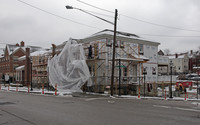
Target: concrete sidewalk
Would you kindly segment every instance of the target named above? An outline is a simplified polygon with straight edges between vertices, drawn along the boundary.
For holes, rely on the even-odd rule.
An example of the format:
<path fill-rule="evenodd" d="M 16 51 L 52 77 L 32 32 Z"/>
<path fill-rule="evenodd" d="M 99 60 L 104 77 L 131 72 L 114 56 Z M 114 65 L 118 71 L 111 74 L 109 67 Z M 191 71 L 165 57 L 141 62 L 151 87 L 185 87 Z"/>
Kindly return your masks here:
<path fill-rule="evenodd" d="M 79 92 L 75 93 L 69 92 L 61 92 L 57 91 L 57 96 L 67 96 L 65 95 L 75 97 L 92 98 L 90 97 L 95 98 L 103 97 L 118 98 L 134 99 L 143 99 L 160 100 L 176 101 L 200 101 L 200 99 L 197 100 L 196 98 L 186 98 L 186 100 L 185 99 L 185 98 L 178 97 L 168 98 L 167 96 L 166 100 L 164 97 L 146 97 L 140 96 L 142 97 L 138 98 L 138 96 L 124 95 L 119 96 L 117 95 L 111 96 L 108 94 L 104 94 L 88 92 L 84 93 Z M 1 90 L 6 91 L 21 92 L 28 93 L 28 88 L 26 87 L 18 87 L 18 91 L 16 91 L 16 87 L 9 87 L 8 89 L 8 86 L 1 86 Z M 51 91 L 46 89 L 44 89 L 44 94 L 42 93 L 42 89 L 39 89 L 33 88 L 33 91 L 30 90 L 30 87 L 29 89 L 29 93 L 33 94 L 50 95 L 55 95 L 55 91 Z"/>

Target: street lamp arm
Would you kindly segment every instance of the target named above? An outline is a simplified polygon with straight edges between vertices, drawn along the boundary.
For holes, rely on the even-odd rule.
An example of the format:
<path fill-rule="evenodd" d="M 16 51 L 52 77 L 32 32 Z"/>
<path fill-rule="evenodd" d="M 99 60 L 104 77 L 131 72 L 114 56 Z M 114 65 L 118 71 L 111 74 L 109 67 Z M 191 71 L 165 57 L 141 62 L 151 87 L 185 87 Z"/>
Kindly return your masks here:
<path fill-rule="evenodd" d="M 105 19 L 95 15 L 84 10 L 77 8 L 67 5 L 66 8 L 67 9 L 76 9 L 88 14 L 97 18 L 111 24 L 114 25 L 114 23 Z"/>

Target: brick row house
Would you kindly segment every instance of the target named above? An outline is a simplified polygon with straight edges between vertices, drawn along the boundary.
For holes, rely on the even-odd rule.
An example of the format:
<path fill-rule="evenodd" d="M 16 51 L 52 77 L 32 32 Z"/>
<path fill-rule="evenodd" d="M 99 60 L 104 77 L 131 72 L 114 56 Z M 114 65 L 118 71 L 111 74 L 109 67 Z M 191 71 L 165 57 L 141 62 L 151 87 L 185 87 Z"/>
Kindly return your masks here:
<path fill-rule="evenodd" d="M 24 46 L 24 42 L 22 41 L 19 46 L 19 44 L 14 45 L 8 44 L 7 44 L 4 50 L 2 57 L 0 59 L 0 77 L 4 79 L 5 75 L 8 75 L 10 78 L 11 83 L 14 79 L 16 66 L 17 67 L 22 65 L 24 64 L 23 60 L 22 62 L 20 61 L 19 63 L 18 58 L 25 55 Z"/>
<path fill-rule="evenodd" d="M 191 49 L 189 56 L 189 71 L 192 73 L 196 73 L 200 74 L 200 51 L 193 52 Z"/>
<path fill-rule="evenodd" d="M 20 59 L 27 54 L 26 49 L 29 48 L 31 53 L 39 50 L 41 49 L 41 47 L 33 46 L 25 46 L 25 44 L 22 40 L 20 43 L 21 44 L 10 45 L 12 44 L 6 44 L 3 54 L 0 58 L 0 73 L 1 81 L 7 80 L 5 81 L 10 82 L 14 82 L 14 83 L 19 81 L 20 78 L 20 84 L 26 84 L 25 81 L 26 81 L 25 79 L 27 74 L 25 72 L 25 68 L 27 68 L 29 70 L 30 68 L 29 64 L 27 64 L 31 62 L 30 61 L 26 59 Z M 22 69 L 21 74 L 17 74 L 17 70 L 18 71 Z M 4 78 L 6 77 L 4 76 L 8 76 L 9 78 L 8 80 Z M 29 67 L 24 67 L 26 66 L 25 65 L 29 66 Z"/>

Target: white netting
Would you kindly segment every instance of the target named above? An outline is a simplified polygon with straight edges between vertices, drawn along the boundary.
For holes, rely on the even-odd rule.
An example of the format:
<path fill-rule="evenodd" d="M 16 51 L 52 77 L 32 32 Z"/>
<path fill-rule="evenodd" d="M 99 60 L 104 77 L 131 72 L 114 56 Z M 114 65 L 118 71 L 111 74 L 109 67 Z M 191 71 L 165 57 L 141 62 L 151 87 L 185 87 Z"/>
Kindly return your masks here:
<path fill-rule="evenodd" d="M 56 55 L 50 60 L 48 61 L 49 73 L 49 81 L 52 86 L 55 86 L 56 83 L 58 87 L 58 89 L 60 92 L 67 91 L 75 92 L 79 92 L 81 91 L 81 87 L 87 82 L 87 84 L 89 87 L 92 83 L 90 79 L 90 75 L 88 67 L 86 63 L 86 60 L 83 48 L 81 44 L 78 44 L 75 40 L 71 40 L 71 38 L 66 44 L 61 52 L 58 56 Z"/>

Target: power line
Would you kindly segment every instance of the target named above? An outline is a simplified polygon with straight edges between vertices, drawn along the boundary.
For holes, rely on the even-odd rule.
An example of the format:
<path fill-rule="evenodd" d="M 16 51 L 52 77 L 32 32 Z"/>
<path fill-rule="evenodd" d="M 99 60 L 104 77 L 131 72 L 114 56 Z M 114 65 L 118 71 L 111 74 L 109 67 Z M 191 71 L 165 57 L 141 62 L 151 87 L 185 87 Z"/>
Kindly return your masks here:
<path fill-rule="evenodd" d="M 185 31 L 196 32 L 200 32 L 199 30 L 195 30 L 182 28 L 175 27 L 171 26 L 163 25 L 164 24 L 159 24 L 147 21 L 132 17 L 122 14 L 120 14 L 120 15 L 130 19 L 145 23 L 157 26 L 166 28 L 171 29 L 181 30 Z M 76 0 L 79 2 L 94 8 L 104 11 L 112 13 L 114 13 L 114 12 L 101 8 L 87 3 L 80 0 Z"/>
<path fill-rule="evenodd" d="M 114 18 L 114 16 L 109 15 L 96 12 L 88 10 L 85 10 L 84 8 L 84 12 L 85 11 L 96 14 L 107 17 Z M 82 10 L 83 10 L 83 9 L 82 9 Z"/>
<path fill-rule="evenodd" d="M 67 18 L 57 15 L 53 13 L 47 11 L 38 7 L 32 5 L 23 1 L 19 0 L 16 0 L 31 7 L 37 9 L 46 13 L 54 16 L 68 21 L 81 25 L 83 25 L 88 27 L 97 29 L 102 30 L 102 29 L 95 27 L 85 24 L 77 22 Z M 200 37 L 200 36 L 175 36 L 161 35 L 146 34 L 139 34 L 142 35 L 152 36 L 165 37 Z M 77 0 L 79 1 L 81 0 Z"/>
<path fill-rule="evenodd" d="M 111 13 L 115 14 L 113 13 L 115 12 L 107 10 L 96 6 L 90 4 L 82 1 L 80 0 L 76 0 L 79 2 L 92 7 L 97 9 Z"/>
<path fill-rule="evenodd" d="M 122 14 L 120 15 L 130 19 L 138 21 L 149 24 L 161 27 L 172 29 L 182 30 L 187 31 L 196 32 L 200 32 L 199 30 L 194 30 L 181 28 L 170 26 L 159 24 L 146 21 L 132 17 Z"/>
<path fill-rule="evenodd" d="M 165 35 L 151 34 L 144 34 L 138 33 L 138 35 L 144 35 L 149 36 L 162 37 L 183 37 L 188 38 L 186 37 L 190 38 L 194 38 L 195 37 L 200 38 L 200 36 L 175 36 Z"/>
<path fill-rule="evenodd" d="M 62 19 L 75 23 L 81 25 L 88 27 L 97 29 L 101 30 L 103 30 L 97 27 L 95 27 L 85 24 L 72 20 L 61 16 L 55 14 L 47 11 L 45 10 L 35 6 L 25 2 L 21 0 L 17 0 L 17 1 L 27 5 L 33 8 L 41 11 L 54 16 L 59 18 Z"/>

